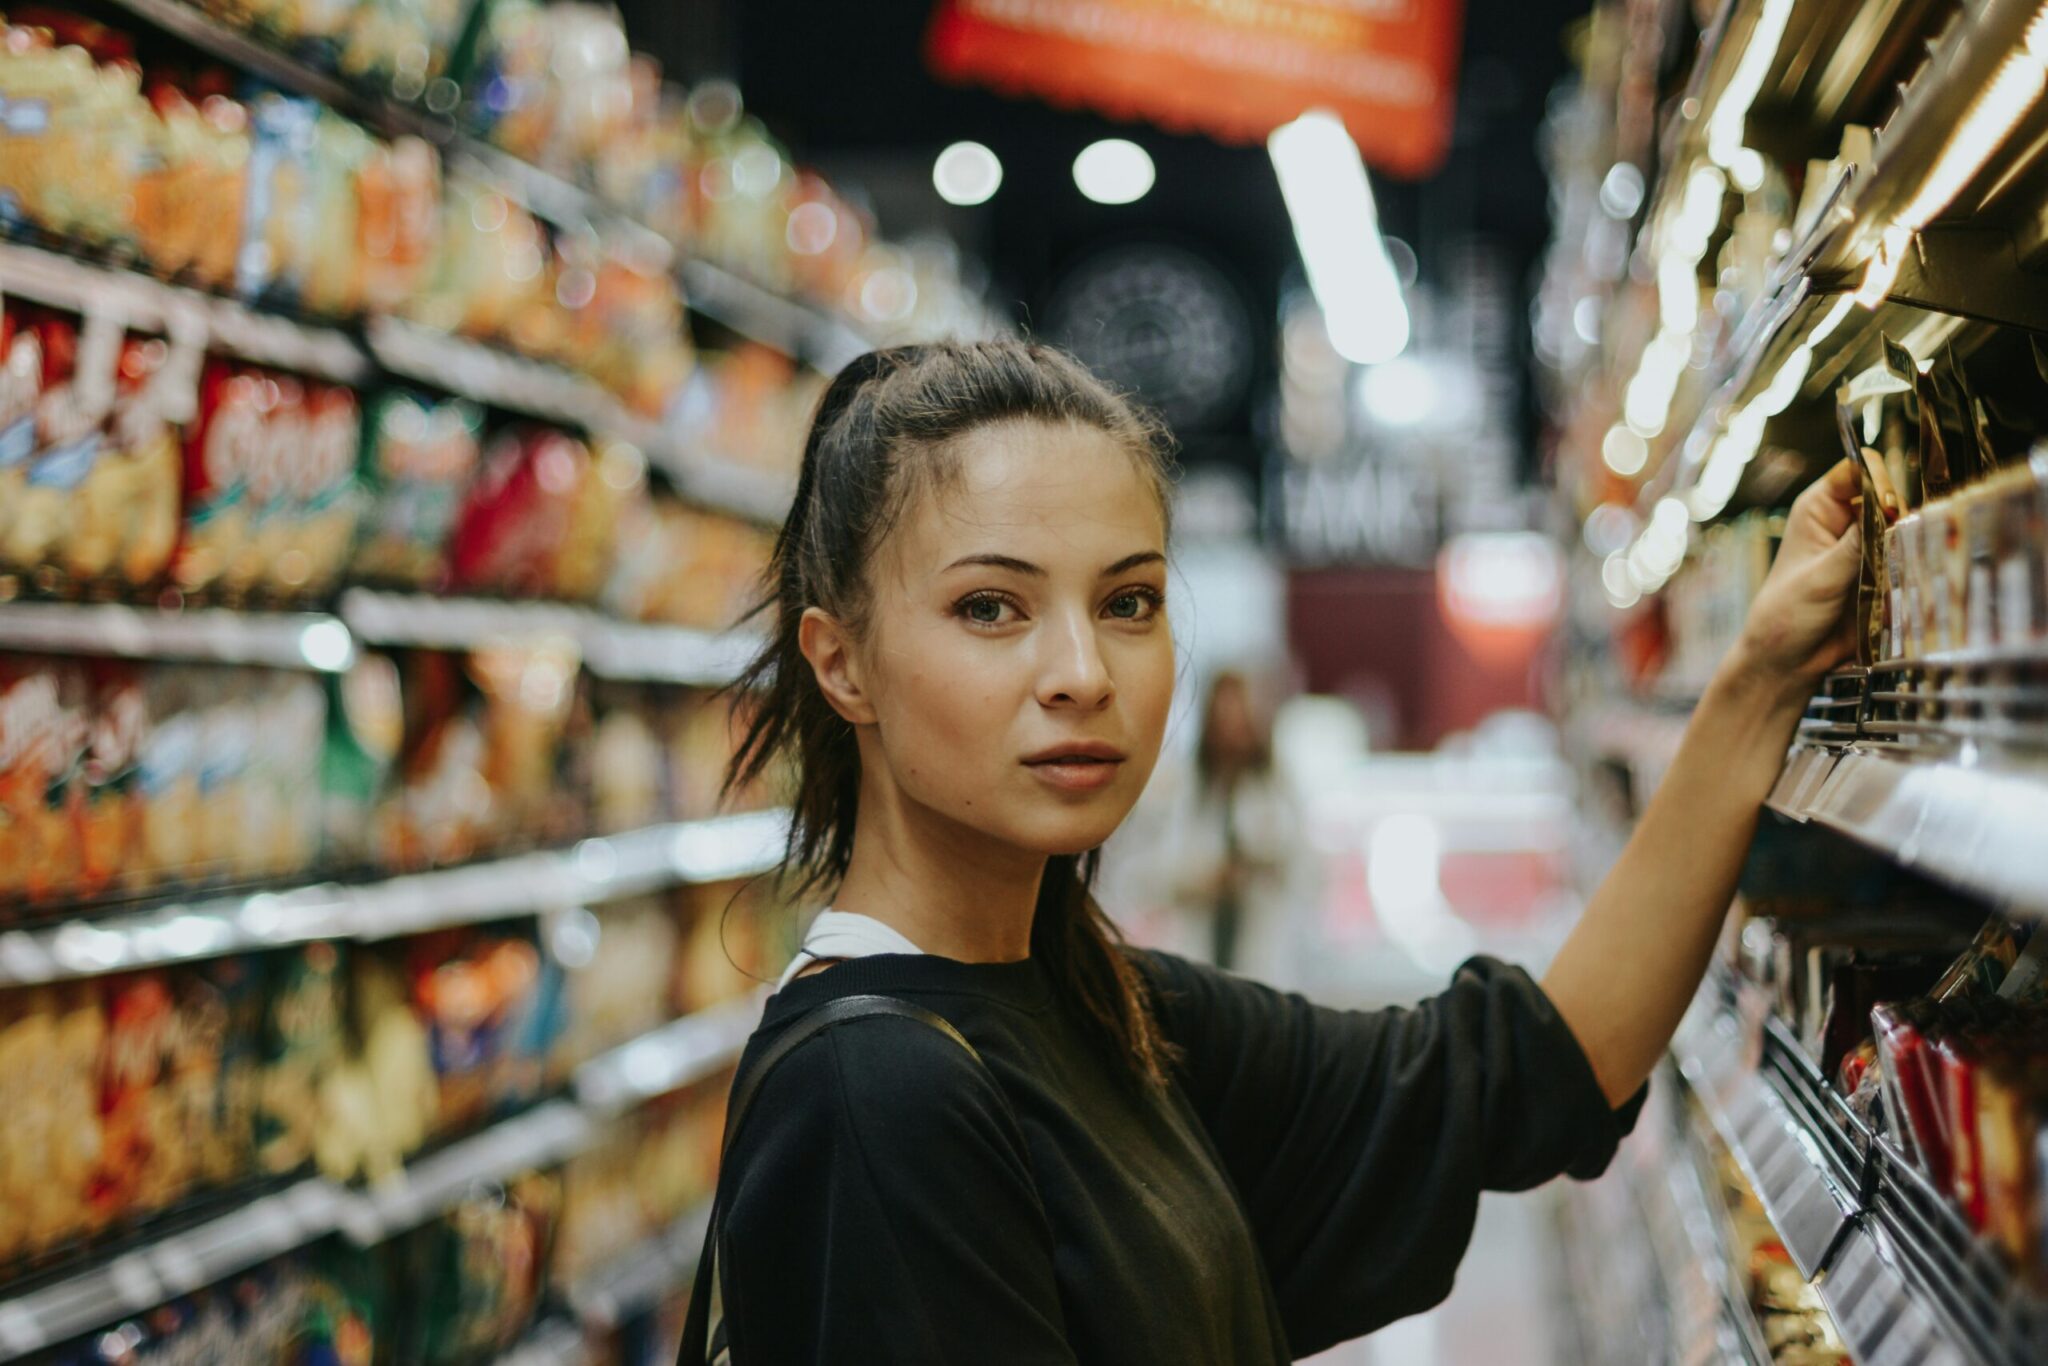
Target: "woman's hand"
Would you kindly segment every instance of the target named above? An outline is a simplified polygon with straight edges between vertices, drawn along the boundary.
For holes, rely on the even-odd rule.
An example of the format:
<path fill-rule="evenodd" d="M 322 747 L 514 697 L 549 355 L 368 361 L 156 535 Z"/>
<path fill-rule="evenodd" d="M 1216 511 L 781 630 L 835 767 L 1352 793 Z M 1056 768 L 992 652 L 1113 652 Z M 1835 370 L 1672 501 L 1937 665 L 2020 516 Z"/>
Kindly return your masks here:
<path fill-rule="evenodd" d="M 1852 607 L 1861 564 L 1862 537 L 1854 506 L 1860 486 L 1854 462 L 1844 458 L 1798 497 L 1792 508 L 1781 547 L 1749 611 L 1742 634 L 1722 670 L 1742 674 L 1772 691 L 1788 693 L 1804 702 L 1823 675 L 1854 655 L 1856 621 Z"/>

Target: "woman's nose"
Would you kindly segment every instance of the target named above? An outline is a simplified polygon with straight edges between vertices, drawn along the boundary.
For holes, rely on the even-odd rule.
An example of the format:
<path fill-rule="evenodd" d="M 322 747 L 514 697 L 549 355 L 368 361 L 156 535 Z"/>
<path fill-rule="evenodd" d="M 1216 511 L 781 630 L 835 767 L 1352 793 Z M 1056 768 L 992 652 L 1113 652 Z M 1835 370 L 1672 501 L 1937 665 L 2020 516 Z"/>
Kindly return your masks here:
<path fill-rule="evenodd" d="M 1042 661 L 1038 692 L 1041 705 L 1095 710 L 1109 703 L 1116 688 L 1100 649 L 1091 619 L 1059 619 L 1045 633 L 1045 656 Z"/>

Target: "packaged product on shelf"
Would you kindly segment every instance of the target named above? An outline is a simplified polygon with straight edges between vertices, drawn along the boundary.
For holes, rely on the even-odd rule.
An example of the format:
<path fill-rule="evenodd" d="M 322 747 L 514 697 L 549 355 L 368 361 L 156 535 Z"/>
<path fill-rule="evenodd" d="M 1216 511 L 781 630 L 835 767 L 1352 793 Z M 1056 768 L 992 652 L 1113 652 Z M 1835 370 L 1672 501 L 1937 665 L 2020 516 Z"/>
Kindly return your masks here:
<path fill-rule="evenodd" d="M 601 440 L 595 447 L 591 464 L 573 500 L 561 542 L 546 573 L 549 595 L 569 601 L 593 601 L 599 596 L 612 572 L 619 527 L 628 507 L 648 501 L 645 457 L 628 443 Z"/>
<path fill-rule="evenodd" d="M 246 368 L 215 357 L 207 362 L 201 377 L 197 415 L 185 434 L 184 525 L 172 572 L 179 587 L 192 592 L 219 585 L 233 592 L 246 588 L 256 575 L 250 562 L 253 525 L 250 477 L 265 441 L 266 413 L 277 397 L 265 394 L 262 377 Z"/>
<path fill-rule="evenodd" d="M 137 786 L 141 804 L 139 841 L 131 879 L 137 887 L 196 879 L 205 871 L 209 853 L 205 831 L 208 809 L 201 792 L 205 672 L 181 666 L 159 666 L 150 668 L 144 682 L 144 736 L 138 757 Z"/>
<path fill-rule="evenodd" d="M 602 596 L 607 609 L 630 620 L 721 630 L 736 624 L 757 604 L 773 543 L 770 534 L 726 516 L 703 512 L 670 497 L 657 497 L 647 506 L 628 509 L 611 578 Z"/>
<path fill-rule="evenodd" d="M 589 765 L 592 825 L 596 833 L 613 833 L 657 823 L 670 812 L 664 745 L 641 689 L 603 682 L 593 689 L 593 724 Z"/>
<path fill-rule="evenodd" d="M 535 4 L 528 0 L 490 0 L 480 44 L 481 64 L 477 81 L 483 92 L 478 113 L 488 139 L 516 156 L 570 179 L 577 179 L 625 129 L 632 115 L 631 95 L 640 94 L 647 82 L 629 78 L 632 58 L 618 13 L 608 7 L 584 3 Z"/>
<path fill-rule="evenodd" d="M 478 479 L 472 484 L 450 544 L 451 585 L 460 591 L 513 596 L 549 596 L 555 585 L 553 572 L 568 541 L 576 509 L 593 472 L 591 450 L 579 439 L 554 429 L 522 426 L 501 430 L 488 441 Z"/>
<path fill-rule="evenodd" d="M 438 1127 L 440 1092 L 427 1025 L 414 1008 L 403 946 L 377 946 L 359 951 L 351 959 L 349 979 L 349 1050 L 346 1058 L 328 1073 L 320 1094 L 321 1124 L 314 1155 L 321 1171 L 334 1180 L 389 1179 Z"/>
<path fill-rule="evenodd" d="M 239 1180 L 256 1169 L 255 1147 L 258 1111 L 264 1078 L 264 1025 L 269 979 L 262 957 L 245 955 L 203 961 L 182 979 L 179 1007 L 195 1045 L 191 1057 L 204 1062 L 207 1039 L 218 1037 L 217 1056 L 210 1088 L 205 1083 L 205 1067 L 185 1066 L 182 1070 L 188 1084 L 185 1109 L 198 1152 L 197 1165 L 201 1180 L 216 1186 Z"/>
<path fill-rule="evenodd" d="M 187 431 L 185 470 L 185 525 L 174 568 L 174 580 L 186 591 L 214 591 L 234 599 L 251 595 L 282 602 L 315 600 L 329 591 L 347 564 L 363 502 L 355 476 L 360 417 L 352 391 L 217 359 L 209 361 L 201 382 L 198 418 Z"/>
<path fill-rule="evenodd" d="M 182 454 L 178 425 L 193 416 L 201 354 L 197 340 L 129 335 L 121 353 L 107 451 L 89 477 L 68 541 L 60 548 L 60 565 L 75 579 L 87 581 L 110 578 L 129 591 L 142 591 L 157 583 L 168 569 L 179 536 L 182 486 Z"/>
<path fill-rule="evenodd" d="M 324 860 L 340 868 L 366 867 L 376 859 L 378 806 L 386 792 L 404 742 L 406 721 L 398 668 L 388 655 L 365 653 L 344 673 L 330 676 L 326 683 L 326 733 L 320 761 L 321 825 L 320 844 Z"/>
<path fill-rule="evenodd" d="M 407 1292 L 395 1298 L 391 1360 L 430 1366 L 454 1366 L 490 1358 L 510 1347 L 530 1324 L 544 1288 L 546 1266 L 561 1204 L 560 1179 L 552 1174 L 528 1174 L 495 1190 L 468 1198 L 430 1224 L 405 1236 L 386 1253 L 391 1280 Z"/>
<path fill-rule="evenodd" d="M 141 667 L 104 659 L 90 665 L 91 693 L 88 745 L 82 769 L 85 789 L 80 821 L 80 878 L 77 890 L 81 896 L 94 896 L 129 878 L 141 847 L 142 801 L 138 780 L 148 718 Z"/>
<path fill-rule="evenodd" d="M 242 721 L 252 729 L 241 816 L 237 829 L 234 869 L 248 877 L 279 879 L 313 868 L 320 855 L 322 770 L 322 746 L 326 728 L 326 699 L 320 680 L 305 674 L 277 674 L 264 677 L 250 696 Z"/>
<path fill-rule="evenodd" d="M 266 966 L 269 983 L 262 1029 L 262 1070 L 257 1099 L 254 1151 L 259 1170 L 270 1173 L 293 1172 L 311 1160 L 320 1119 L 319 1094 L 329 1072 L 341 1062 L 344 1048 L 342 987 L 344 962 L 340 945 L 319 942 L 281 952 Z"/>
<path fill-rule="evenodd" d="M 113 406 L 123 330 L 115 314 L 99 309 L 79 317 L 45 310 L 21 310 L 19 325 L 36 333 L 43 369 L 36 405 L 35 448 L 14 487 L 8 490 L 14 503 L 4 545 L 0 545 L 0 563 L 23 572 L 33 572 L 47 564 L 56 548 L 66 543 L 72 529 L 78 492 L 102 456 L 106 437 L 104 423 Z"/>
<path fill-rule="evenodd" d="M 355 393 L 346 387 L 331 385 L 309 385 L 303 410 L 303 432 L 299 438 L 301 458 L 287 467 L 293 471 L 290 490 L 296 531 L 292 541 L 272 565 L 271 586 L 279 596 L 301 599 L 319 599 L 331 591 L 347 568 L 365 501 L 355 474 L 361 418 Z"/>
<path fill-rule="evenodd" d="M 74 895 L 83 880 L 82 839 L 87 787 L 84 770 L 90 744 L 90 683 L 82 666 L 70 661 L 0 656 L 0 839 L 10 871 L 1 887 L 35 905 Z"/>
<path fill-rule="evenodd" d="M 0 995 L 0 1095 L 6 1099 L 9 1122 L 0 1128 L 0 1250 L 0 1275 L 53 1251 L 90 1230 L 93 1224 L 91 1181 L 101 1164 L 101 1116 L 98 1069 L 107 1028 L 96 982 L 76 986 L 37 988 Z"/>
<path fill-rule="evenodd" d="M 539 949 L 527 938 L 480 932 L 457 931 L 418 937 L 408 945 L 408 971 L 413 1008 L 426 1030 L 438 1091 L 434 1131 L 446 1132 L 470 1128 L 498 1109 L 530 1100 L 535 1094 L 517 1051 L 519 1024 L 542 984 Z"/>
<path fill-rule="evenodd" d="M 558 1046 L 563 1067 L 570 1068 L 657 1027 L 669 1018 L 679 941 L 677 921 L 668 898 L 649 896 L 596 909 L 597 934 L 589 959 L 567 973 L 567 1022 Z"/>
<path fill-rule="evenodd" d="M 252 179 L 259 169 L 253 164 L 250 108 L 227 94 L 228 77 L 209 72 L 196 81 L 153 75 L 146 92 L 153 136 L 152 155 L 134 187 L 136 230 L 141 255 L 157 272 L 220 291 L 235 287 L 243 267 L 245 227 L 245 201 L 262 192 Z"/>
<path fill-rule="evenodd" d="M 198 1153 L 183 1131 L 174 1079 L 179 1032 L 176 1003 L 167 974 L 150 972 L 112 979 L 106 985 L 106 1031 L 99 1075 L 102 1147 L 91 1190 L 96 1223 L 102 1225 L 164 1209 L 186 1193 L 194 1178 Z"/>
<path fill-rule="evenodd" d="M 461 399 L 435 399 L 406 390 L 392 388 L 371 398 L 364 420 L 359 476 L 368 491 L 369 505 L 350 569 L 351 577 L 361 582 L 417 590 L 437 588 L 446 571 L 447 544 L 480 457 L 481 415 L 475 405 Z"/>
<path fill-rule="evenodd" d="M 724 1086 L 720 1077 L 674 1096 L 660 1098 L 614 1124 L 594 1147 L 572 1159 L 563 1170 L 563 1211 L 551 1270 L 553 1283 L 567 1287 L 624 1259 L 647 1255 L 640 1247 L 709 1197 L 715 1178 L 717 1154 L 722 1135 Z"/>
<path fill-rule="evenodd" d="M 0 93 L 10 116 L 0 123 L 0 217 L 96 246 L 119 246 L 131 239 L 135 206 L 129 192 L 149 150 L 140 91 L 142 76 L 126 37 L 71 13 L 32 8 L 12 12 L 0 55 Z"/>

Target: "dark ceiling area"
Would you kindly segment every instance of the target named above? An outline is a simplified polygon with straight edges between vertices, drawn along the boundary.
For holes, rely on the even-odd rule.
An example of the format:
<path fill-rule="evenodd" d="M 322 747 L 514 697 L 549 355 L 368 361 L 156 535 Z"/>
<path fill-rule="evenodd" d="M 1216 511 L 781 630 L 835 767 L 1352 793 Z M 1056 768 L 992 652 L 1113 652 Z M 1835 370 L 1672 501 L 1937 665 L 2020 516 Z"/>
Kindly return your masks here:
<path fill-rule="evenodd" d="M 624 8 L 632 38 L 684 80 L 720 74 L 736 77 L 750 108 L 805 161 L 874 209 L 889 236 L 940 229 L 988 268 L 990 301 L 1026 326 L 1041 327 L 1061 282 L 1109 249 L 1141 243 L 1192 253 L 1225 279 L 1251 321 L 1251 397 L 1272 391 L 1274 325 L 1282 290 L 1299 268 L 1288 219 L 1263 145 L 1231 146 L 940 82 L 924 66 L 922 44 L 931 0 L 876 0 L 855 7 L 808 0 L 626 0 Z M 1466 9 L 1457 124 L 1452 153 L 1438 174 L 1421 183 L 1374 176 L 1384 229 L 1415 246 L 1421 277 L 1428 282 L 1449 268 L 1441 246 L 1477 234 L 1497 243 L 1516 278 L 1527 280 L 1548 231 L 1546 187 L 1535 143 L 1546 99 L 1568 68 L 1564 35 L 1586 0 L 1472 0 Z M 1158 168 L 1156 187 L 1135 205 L 1092 204 L 1075 190 L 1070 167 L 1080 148 L 1109 135 L 1143 144 Z M 938 150 L 959 138 L 986 143 L 1005 165 L 1003 188 L 988 205 L 951 209 L 933 192 L 929 169 Z M 1249 398 L 1202 431 L 1182 431 L 1191 457 L 1257 468 L 1256 400 Z"/>

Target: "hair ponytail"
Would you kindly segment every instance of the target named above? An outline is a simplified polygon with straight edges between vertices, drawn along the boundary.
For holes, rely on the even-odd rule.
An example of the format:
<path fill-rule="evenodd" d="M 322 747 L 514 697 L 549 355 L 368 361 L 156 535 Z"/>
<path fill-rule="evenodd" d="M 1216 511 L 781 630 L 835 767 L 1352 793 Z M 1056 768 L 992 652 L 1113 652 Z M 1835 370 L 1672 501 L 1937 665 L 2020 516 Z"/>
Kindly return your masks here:
<path fill-rule="evenodd" d="M 751 713 L 726 778 L 727 791 L 752 781 L 782 758 L 794 765 L 793 824 L 781 871 L 798 892 L 829 890 L 843 877 L 851 857 L 860 783 L 860 761 L 853 728 L 828 704 L 798 643 L 803 612 L 818 605 L 859 631 L 868 607 L 866 570 L 874 551 L 914 493 L 950 475 L 950 442 L 984 425 L 1018 419 L 1081 423 L 1116 437 L 1153 476 L 1163 504 L 1171 467 L 1171 447 L 1163 428 L 1063 352 L 1034 342 L 992 341 L 900 347 L 865 353 L 839 372 L 822 396 L 808 435 L 792 505 L 776 540 L 763 598 L 753 614 L 773 621 L 768 640 L 733 687 L 752 698 Z M 1083 1018 L 1144 1082 L 1163 1083 L 1171 1049 L 1158 1029 L 1146 980 L 1090 892 L 1097 853 L 1050 858 L 1039 889 L 1030 951 Z"/>

